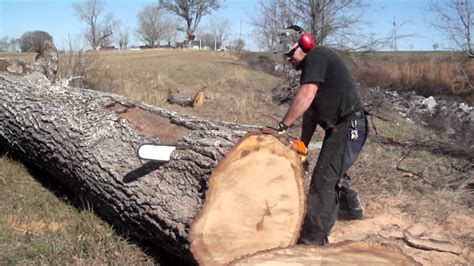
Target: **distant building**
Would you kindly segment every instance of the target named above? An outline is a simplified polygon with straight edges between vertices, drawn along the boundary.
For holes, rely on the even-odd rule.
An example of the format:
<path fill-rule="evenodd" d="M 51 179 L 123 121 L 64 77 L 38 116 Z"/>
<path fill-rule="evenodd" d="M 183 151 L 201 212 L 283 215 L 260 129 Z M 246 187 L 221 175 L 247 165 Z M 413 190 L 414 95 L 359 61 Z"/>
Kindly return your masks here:
<path fill-rule="evenodd" d="M 99 49 L 99 51 L 105 51 L 118 50 L 118 49 L 114 47 L 116 46 L 101 46 Z"/>

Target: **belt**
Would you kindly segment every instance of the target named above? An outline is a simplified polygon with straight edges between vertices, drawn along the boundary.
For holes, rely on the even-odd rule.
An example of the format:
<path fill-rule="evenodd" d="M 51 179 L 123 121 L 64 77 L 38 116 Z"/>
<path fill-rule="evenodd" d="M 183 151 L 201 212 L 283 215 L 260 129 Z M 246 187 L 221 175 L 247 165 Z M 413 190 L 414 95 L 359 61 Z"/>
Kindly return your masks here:
<path fill-rule="evenodd" d="M 333 133 L 337 132 L 337 130 L 336 126 L 342 123 L 349 122 L 349 121 L 361 119 L 365 117 L 365 113 L 362 109 L 362 111 L 357 111 L 349 114 L 343 117 L 338 120 L 336 125 L 328 127 L 328 129 L 326 129 Z"/>
<path fill-rule="evenodd" d="M 360 119 L 365 117 L 364 111 L 356 111 L 358 112 L 354 112 L 343 117 L 338 120 L 337 124 L 344 123 L 342 122 L 347 122 L 356 119 Z"/>

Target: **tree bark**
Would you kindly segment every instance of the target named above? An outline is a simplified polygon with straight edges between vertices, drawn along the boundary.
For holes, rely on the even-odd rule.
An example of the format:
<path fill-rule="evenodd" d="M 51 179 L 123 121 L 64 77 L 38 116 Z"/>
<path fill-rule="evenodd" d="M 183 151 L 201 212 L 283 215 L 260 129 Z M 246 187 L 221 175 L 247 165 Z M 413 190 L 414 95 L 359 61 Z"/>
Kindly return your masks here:
<path fill-rule="evenodd" d="M 137 239 L 152 243 L 189 262 L 195 261 L 189 249 L 188 229 L 202 207 L 209 177 L 218 162 L 243 135 L 257 127 L 220 122 L 215 123 L 188 116 L 182 115 L 141 103 L 134 103 L 121 96 L 102 92 L 52 85 L 45 81 L 33 82 L 21 77 L 0 73 L 0 144 L 29 164 L 44 170 L 73 192 L 87 199 L 103 217 L 119 229 L 128 232 Z M 177 146 L 168 163 L 140 162 L 135 150 L 143 143 L 158 143 Z"/>

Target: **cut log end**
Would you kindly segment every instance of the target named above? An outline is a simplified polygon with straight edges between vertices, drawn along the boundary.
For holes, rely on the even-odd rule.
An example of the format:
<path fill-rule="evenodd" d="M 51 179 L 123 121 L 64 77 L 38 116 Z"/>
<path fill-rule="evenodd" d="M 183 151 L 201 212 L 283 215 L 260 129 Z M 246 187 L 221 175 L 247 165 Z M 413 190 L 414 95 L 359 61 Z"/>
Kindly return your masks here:
<path fill-rule="evenodd" d="M 333 244 L 322 247 L 318 246 L 311 246 L 299 245 L 286 248 L 280 248 L 271 250 L 261 251 L 254 254 L 245 256 L 232 262 L 230 265 L 418 265 L 417 262 L 394 247 L 387 247 L 382 244 L 355 242 L 342 242 L 344 243 Z"/>
<path fill-rule="evenodd" d="M 204 206 L 191 228 L 190 239 L 192 252 L 199 263 L 203 265 L 228 263 L 236 258 L 261 250 L 292 245 L 296 242 L 304 215 L 305 206 L 302 182 L 303 176 L 300 160 L 294 152 L 272 135 L 249 135 L 236 145 L 232 151 L 222 160 L 212 174 Z"/>
<path fill-rule="evenodd" d="M 201 91 L 197 93 L 193 103 L 193 107 L 194 109 L 198 109 L 202 107 L 204 102 L 205 96 L 204 92 L 202 91 Z"/>

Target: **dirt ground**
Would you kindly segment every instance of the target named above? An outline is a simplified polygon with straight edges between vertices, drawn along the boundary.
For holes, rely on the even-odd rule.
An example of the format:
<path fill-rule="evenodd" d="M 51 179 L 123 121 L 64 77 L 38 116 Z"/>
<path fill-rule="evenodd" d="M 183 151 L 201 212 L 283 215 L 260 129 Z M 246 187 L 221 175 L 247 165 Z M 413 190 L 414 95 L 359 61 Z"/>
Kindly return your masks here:
<path fill-rule="evenodd" d="M 365 212 L 366 216 L 364 220 L 342 221 L 338 221 L 335 226 L 329 238 L 331 243 L 337 243 L 349 240 L 354 241 L 375 242 L 397 247 L 404 253 L 423 265 L 471 265 L 474 261 L 474 255 L 471 248 L 465 246 L 459 239 L 467 235 L 472 235 L 474 231 L 474 223 L 472 223 L 472 216 L 460 213 L 451 215 L 442 223 L 437 223 L 415 222 L 413 219 L 405 217 L 403 213 L 396 205 L 405 200 L 401 198 L 392 200 L 384 200 L 373 202 L 366 204 Z"/>

